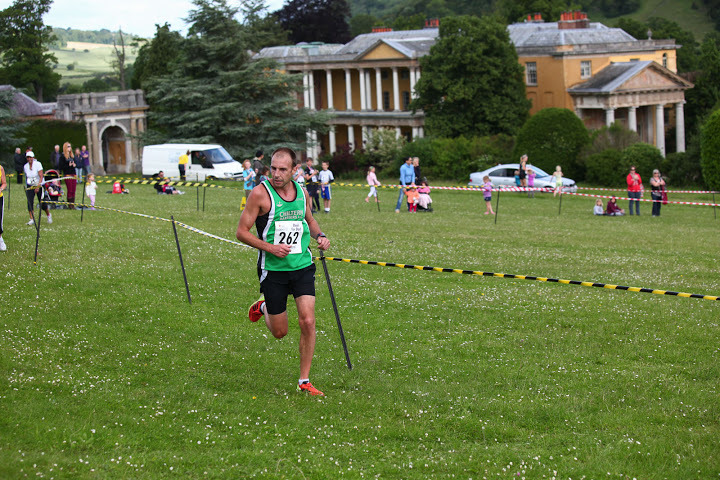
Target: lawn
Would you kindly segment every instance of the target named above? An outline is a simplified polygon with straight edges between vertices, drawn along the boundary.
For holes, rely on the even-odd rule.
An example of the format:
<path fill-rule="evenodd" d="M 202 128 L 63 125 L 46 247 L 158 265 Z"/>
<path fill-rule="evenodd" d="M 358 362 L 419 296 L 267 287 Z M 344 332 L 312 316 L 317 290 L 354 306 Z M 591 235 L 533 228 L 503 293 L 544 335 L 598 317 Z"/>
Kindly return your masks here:
<path fill-rule="evenodd" d="M 13 180 L 5 221 L 6 252 L 1 254 L 2 329 L 0 340 L 0 477 L 89 478 L 451 478 L 717 478 L 720 473 L 720 327 L 720 302 L 559 284 L 327 262 L 354 369 L 347 369 L 321 265 L 317 277 L 318 342 L 311 380 L 327 397 L 307 397 L 296 393 L 298 326 L 292 320 L 288 337 L 276 341 L 262 325 L 247 321 L 247 306 L 257 298 L 256 252 L 180 229 L 178 233 L 193 301 L 188 305 L 171 223 L 101 210 L 84 212 L 57 210 L 51 226 L 42 220 L 38 263 L 33 265 L 35 228 L 28 226 L 20 189 Z M 666 205 L 660 218 L 651 218 L 649 204 L 643 204 L 641 217 L 592 217 L 593 199 L 565 196 L 559 216 L 557 197 L 502 193 L 496 225 L 478 192 L 434 191 L 435 213 L 393 213 L 396 191 L 380 190 L 382 212 L 363 201 L 366 188 L 335 187 L 331 214 L 319 214 L 319 223 L 333 244 L 328 256 L 531 275 L 719 295 L 720 224 L 711 207 Z M 175 219 L 221 237 L 234 239 L 242 193 L 208 188 L 204 212 L 198 212 L 195 188 L 180 196 L 157 196 L 151 186 L 130 185 L 131 195 L 108 195 L 100 185 L 97 205 Z M 671 200 L 708 201 L 711 195 L 676 195 Z"/>

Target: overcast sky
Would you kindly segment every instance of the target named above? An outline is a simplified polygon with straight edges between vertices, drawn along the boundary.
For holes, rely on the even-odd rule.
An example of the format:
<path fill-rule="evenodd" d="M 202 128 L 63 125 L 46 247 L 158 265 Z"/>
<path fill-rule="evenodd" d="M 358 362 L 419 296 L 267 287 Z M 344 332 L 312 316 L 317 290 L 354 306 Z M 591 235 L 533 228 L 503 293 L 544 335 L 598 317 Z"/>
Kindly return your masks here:
<path fill-rule="evenodd" d="M 190 0 L 121 0 L 116 2 L 99 0 L 54 0 L 49 13 L 44 18 L 45 23 L 53 27 L 70 28 L 85 30 L 99 30 L 105 28 L 114 32 L 119 28 L 126 32 L 150 38 L 155 34 L 155 24 L 170 23 L 173 30 L 179 30 L 186 33 L 186 26 L 183 20 L 194 6 Z M 284 0 L 265 0 L 271 12 L 282 7 Z M 0 0 L 0 9 L 6 8 L 12 4 L 13 0 Z M 230 6 L 237 6 L 239 2 L 228 0 Z"/>

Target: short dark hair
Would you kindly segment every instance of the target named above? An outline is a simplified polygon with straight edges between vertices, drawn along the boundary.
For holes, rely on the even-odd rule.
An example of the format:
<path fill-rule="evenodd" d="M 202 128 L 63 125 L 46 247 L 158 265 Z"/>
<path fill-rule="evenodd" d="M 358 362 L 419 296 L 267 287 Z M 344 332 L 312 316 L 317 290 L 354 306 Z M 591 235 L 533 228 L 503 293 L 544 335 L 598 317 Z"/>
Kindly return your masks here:
<path fill-rule="evenodd" d="M 261 150 L 257 150 L 255 154 L 255 157 L 259 158 L 259 157 L 263 156 L 263 151 Z"/>
<path fill-rule="evenodd" d="M 293 165 L 297 165 L 297 157 L 298 159 L 296 152 L 292 149 L 288 147 L 281 147 L 274 150 L 271 155 L 271 159 L 278 153 L 287 153 L 291 158 Z"/>

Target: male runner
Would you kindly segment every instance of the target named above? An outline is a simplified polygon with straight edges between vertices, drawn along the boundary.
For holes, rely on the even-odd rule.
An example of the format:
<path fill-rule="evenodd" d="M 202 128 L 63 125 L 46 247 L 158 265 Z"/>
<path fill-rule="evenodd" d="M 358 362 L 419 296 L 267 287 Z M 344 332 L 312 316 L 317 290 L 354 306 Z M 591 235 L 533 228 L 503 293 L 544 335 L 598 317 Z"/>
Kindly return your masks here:
<path fill-rule="evenodd" d="M 263 317 L 267 327 L 276 338 L 283 338 L 288 332 L 287 295 L 293 294 L 297 307 L 300 330 L 300 376 L 297 390 L 313 395 L 324 395 L 310 383 L 309 376 L 315 345 L 315 267 L 309 247 L 311 238 L 316 240 L 320 249 L 325 250 L 329 248 L 329 241 L 320 229 L 311 212 L 311 201 L 307 191 L 292 179 L 297 167 L 295 152 L 289 148 L 278 148 L 271 156 L 271 178 L 263 182 L 252 190 L 240 219 L 236 234 L 237 239 L 259 250 L 258 271 L 262 296 L 249 308 L 249 319 L 254 322 Z M 258 233 L 258 238 L 249 231 L 254 224 Z"/>

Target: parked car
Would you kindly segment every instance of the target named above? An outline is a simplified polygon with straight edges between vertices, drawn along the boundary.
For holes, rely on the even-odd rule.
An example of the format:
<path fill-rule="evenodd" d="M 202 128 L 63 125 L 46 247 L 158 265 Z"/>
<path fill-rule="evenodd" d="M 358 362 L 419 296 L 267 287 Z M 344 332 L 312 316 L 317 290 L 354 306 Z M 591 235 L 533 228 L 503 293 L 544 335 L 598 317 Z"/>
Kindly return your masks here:
<path fill-rule="evenodd" d="M 494 186 L 501 187 L 506 187 L 515 186 L 514 172 L 520 168 L 518 163 L 504 164 L 497 165 L 480 172 L 470 173 L 470 179 L 469 186 L 482 186 L 484 176 L 488 175 Z M 526 164 L 527 169 L 532 169 L 536 175 L 534 184 L 536 188 L 553 189 L 553 177 L 549 174 L 541 169 L 532 165 Z M 573 179 L 562 177 L 563 191 L 573 193 L 577 191 L 577 185 Z"/>

